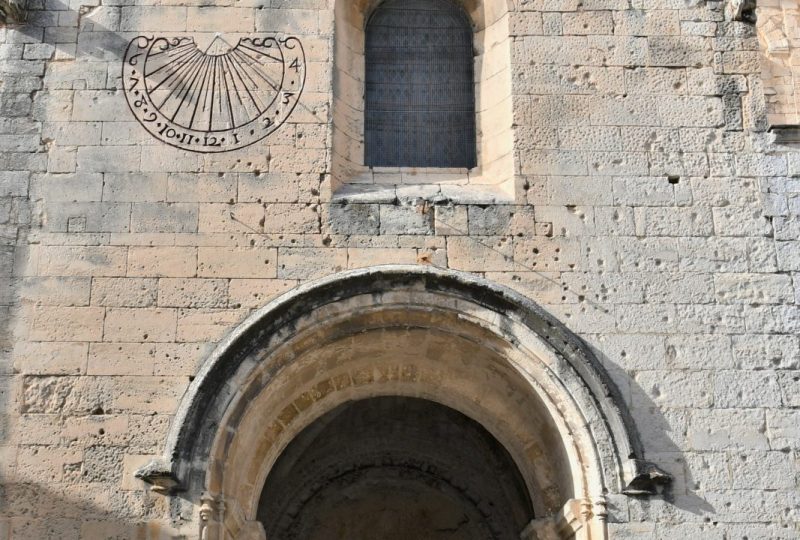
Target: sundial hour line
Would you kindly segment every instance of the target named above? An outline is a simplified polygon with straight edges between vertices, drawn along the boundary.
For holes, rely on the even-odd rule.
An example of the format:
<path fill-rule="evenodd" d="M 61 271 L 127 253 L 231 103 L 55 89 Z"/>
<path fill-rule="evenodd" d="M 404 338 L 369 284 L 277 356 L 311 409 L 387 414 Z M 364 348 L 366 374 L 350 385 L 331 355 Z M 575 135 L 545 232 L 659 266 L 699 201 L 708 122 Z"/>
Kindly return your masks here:
<path fill-rule="evenodd" d="M 296 106 L 305 78 L 304 65 L 295 60 L 291 67 L 286 63 L 286 53 L 299 60 L 303 57 L 302 44 L 295 38 L 241 38 L 234 47 L 217 35 L 203 52 L 191 38 L 146 37 L 140 35 L 129 43 L 123 62 L 123 78 L 131 83 L 123 87 L 128 105 L 141 125 L 155 137 L 175 147 L 198 152 L 220 152 L 248 146 L 267 136 L 280 126 Z M 290 88 L 281 88 L 287 80 L 286 69 L 293 69 Z"/>
<path fill-rule="evenodd" d="M 185 62 L 196 56 L 200 56 L 202 54 L 194 48 L 191 48 L 183 52 L 178 56 L 154 70 L 146 74 L 149 78 L 165 68 L 169 68 L 174 70 L 179 69 L 182 64 L 181 62 Z"/>
<path fill-rule="evenodd" d="M 253 70 L 263 79 L 277 92 L 279 84 L 276 84 L 275 81 L 270 80 L 260 69 L 252 64 L 255 64 L 260 67 L 262 65 L 256 62 L 245 52 L 236 50 L 235 53 L 240 55 L 245 61 L 249 65 L 253 66 Z"/>

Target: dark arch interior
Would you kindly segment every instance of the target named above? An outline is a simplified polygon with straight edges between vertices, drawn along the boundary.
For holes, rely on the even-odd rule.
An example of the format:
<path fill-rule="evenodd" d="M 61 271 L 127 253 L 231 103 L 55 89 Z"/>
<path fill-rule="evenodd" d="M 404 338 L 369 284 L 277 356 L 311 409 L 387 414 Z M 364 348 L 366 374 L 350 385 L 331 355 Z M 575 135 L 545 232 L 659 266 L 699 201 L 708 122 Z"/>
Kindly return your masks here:
<path fill-rule="evenodd" d="M 532 505 L 520 474 L 508 452 L 479 424 L 457 411 L 427 400 L 402 397 L 379 397 L 345 403 L 317 420 L 298 435 L 283 452 L 266 480 L 259 503 L 258 518 L 264 525 L 268 538 L 284 540 L 451 540 L 518 539 L 520 533 L 533 517 Z"/>

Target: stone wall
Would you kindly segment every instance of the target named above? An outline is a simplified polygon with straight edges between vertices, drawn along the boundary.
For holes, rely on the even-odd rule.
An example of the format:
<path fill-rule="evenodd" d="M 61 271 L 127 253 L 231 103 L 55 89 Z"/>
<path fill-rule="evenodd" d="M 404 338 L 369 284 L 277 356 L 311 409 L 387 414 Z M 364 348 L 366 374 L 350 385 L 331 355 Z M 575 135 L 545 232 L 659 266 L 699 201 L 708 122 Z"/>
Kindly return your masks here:
<path fill-rule="evenodd" d="M 797 100 L 797 79 L 799 74 L 798 45 L 800 45 L 800 12 L 797 3 L 778 0 L 763 0 L 759 2 L 757 23 L 761 54 L 760 58 L 769 122 L 770 126 L 795 126 L 800 123 L 800 111 Z"/>
<path fill-rule="evenodd" d="M 798 455 L 800 444 L 800 155 L 776 144 L 767 129 L 774 106 L 762 80 L 756 27 L 727 17 L 722 2 L 698 0 L 522 0 L 508 7 L 516 185 L 502 205 L 458 183 L 390 184 L 374 192 L 332 189 L 333 1 L 307 0 L 221 2 L 100 0 L 30 0 L 27 25 L 0 28 L 0 222 L 3 234 L 0 294 L 5 332 L 0 338 L 0 400 L 5 411 L 0 438 L 0 538 L 177 538 L 181 517 L 170 512 L 168 501 L 133 478 L 133 470 L 163 450 L 165 432 L 184 390 L 215 343 L 257 306 L 301 283 L 349 268 L 389 263 L 415 263 L 472 272 L 523 292 L 587 341 L 605 364 L 631 408 L 649 459 L 668 470 L 675 479 L 669 492 L 652 500 L 629 499 L 611 510 L 609 529 L 614 538 L 795 538 L 799 534 Z M 279 32 L 299 37 L 305 49 L 308 75 L 299 106 L 278 131 L 245 150 L 203 155 L 175 149 L 151 137 L 133 118 L 121 89 L 121 62 L 128 42 L 138 35 L 192 35 L 200 45 L 210 43 L 218 31 L 230 41 L 245 34 Z M 179 534 L 194 534 L 190 523 Z"/>

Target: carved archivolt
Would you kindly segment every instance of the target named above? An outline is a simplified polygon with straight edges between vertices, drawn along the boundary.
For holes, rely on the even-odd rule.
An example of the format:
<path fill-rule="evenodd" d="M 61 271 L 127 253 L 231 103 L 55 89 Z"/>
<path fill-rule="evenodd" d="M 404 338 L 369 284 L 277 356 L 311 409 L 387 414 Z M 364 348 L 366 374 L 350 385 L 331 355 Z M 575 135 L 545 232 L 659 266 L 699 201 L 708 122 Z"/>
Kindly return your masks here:
<path fill-rule="evenodd" d="M 180 497 L 194 503 L 201 539 L 264 539 L 263 527 L 254 519 L 264 480 L 283 450 L 301 430 L 343 402 L 390 395 L 424 398 L 451 407 L 481 424 L 509 451 L 527 485 L 537 518 L 525 530 L 522 538 L 605 538 L 606 494 L 648 494 L 670 478 L 657 467 L 641 460 L 642 449 L 623 402 L 595 357 L 574 335 L 525 297 L 470 275 L 415 266 L 387 266 L 348 272 L 303 286 L 260 309 L 224 340 L 206 362 L 187 394 L 172 426 L 165 457 L 139 473 L 143 479 L 175 492 L 174 483 L 181 490 Z"/>

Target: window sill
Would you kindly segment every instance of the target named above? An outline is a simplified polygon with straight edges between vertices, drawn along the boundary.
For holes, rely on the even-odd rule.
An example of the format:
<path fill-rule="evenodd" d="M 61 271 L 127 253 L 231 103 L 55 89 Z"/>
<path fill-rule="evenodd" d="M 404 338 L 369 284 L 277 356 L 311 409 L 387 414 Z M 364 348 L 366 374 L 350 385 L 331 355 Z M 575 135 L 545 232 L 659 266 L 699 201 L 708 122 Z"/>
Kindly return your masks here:
<path fill-rule="evenodd" d="M 332 196 L 332 202 L 337 203 L 389 204 L 401 200 L 417 199 L 439 204 L 453 203 L 458 204 L 515 204 L 514 195 L 498 186 L 470 184 L 466 185 L 448 184 L 407 184 L 401 185 L 359 184 L 345 184 L 335 191 Z"/>

